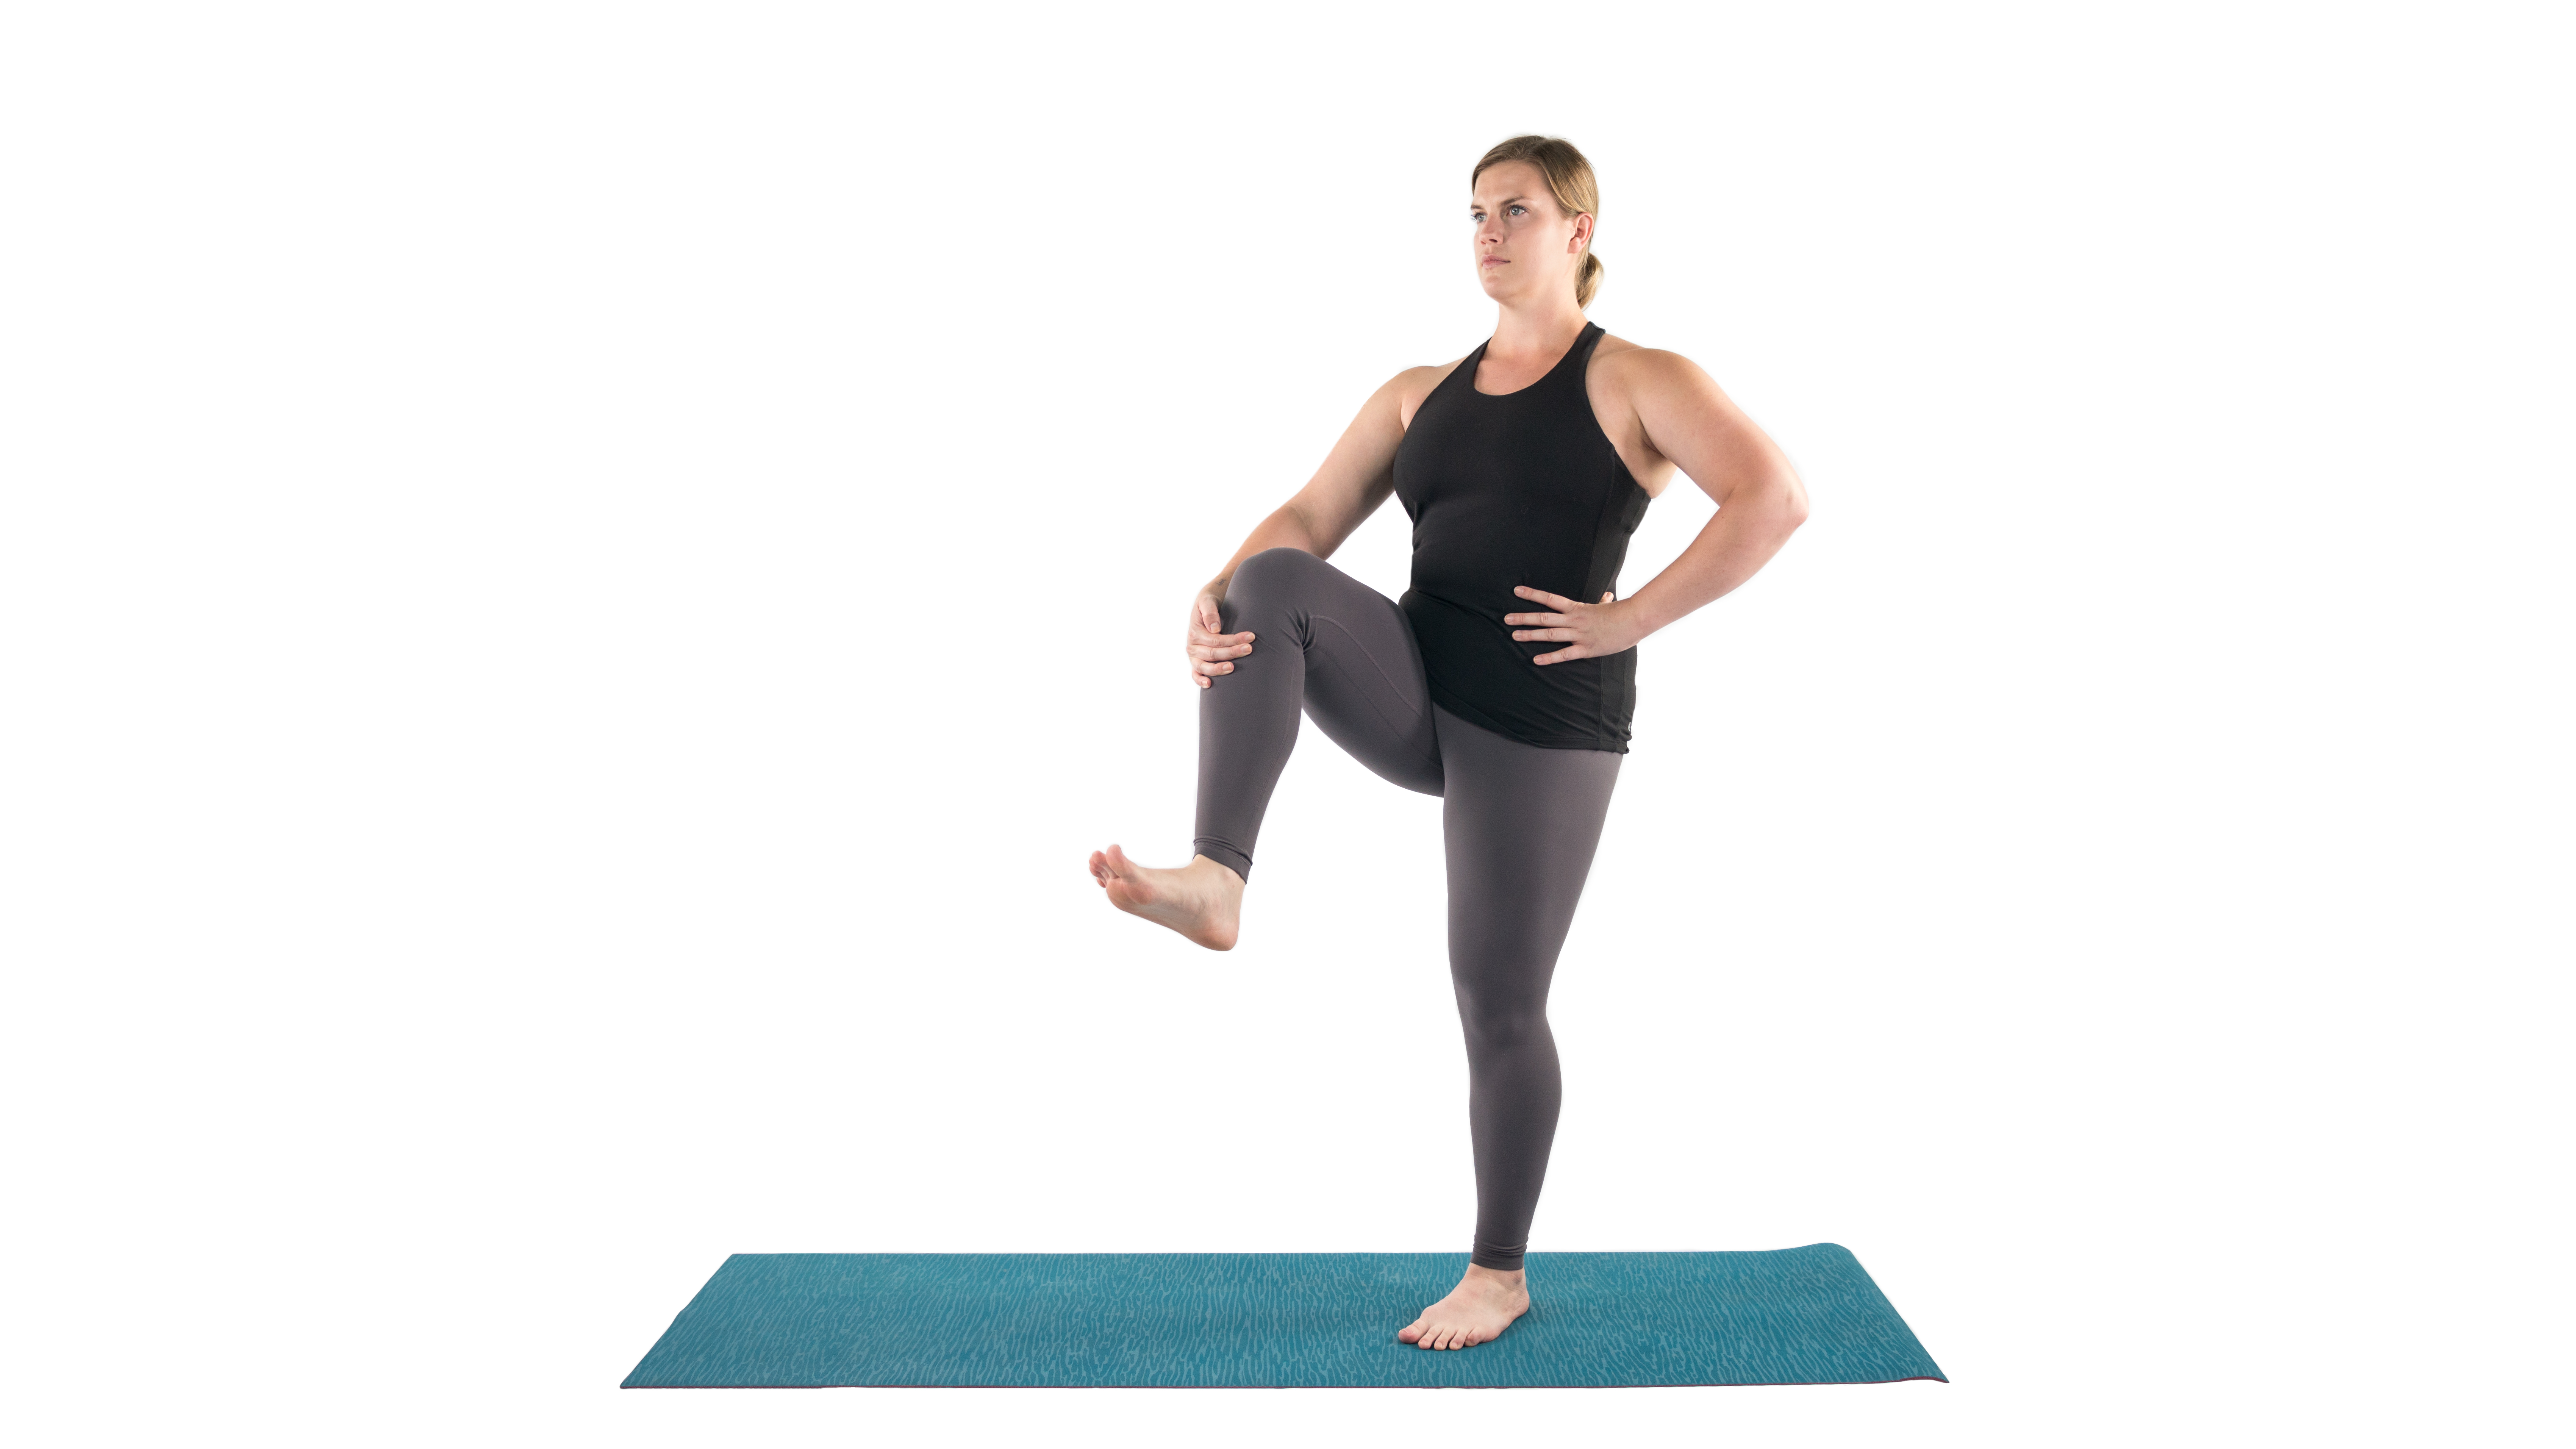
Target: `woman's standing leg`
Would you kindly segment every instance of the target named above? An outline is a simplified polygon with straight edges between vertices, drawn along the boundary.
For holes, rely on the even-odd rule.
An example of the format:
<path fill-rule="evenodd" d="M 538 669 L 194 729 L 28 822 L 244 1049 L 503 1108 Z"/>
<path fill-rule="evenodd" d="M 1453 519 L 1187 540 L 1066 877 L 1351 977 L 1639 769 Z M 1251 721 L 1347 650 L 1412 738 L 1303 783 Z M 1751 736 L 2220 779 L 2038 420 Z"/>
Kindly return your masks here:
<path fill-rule="evenodd" d="M 1200 691 L 1200 745 L 1194 860 L 1179 868 L 1138 867 L 1114 845 L 1092 857 L 1092 872 L 1118 907 L 1168 926 L 1202 945 L 1228 950 L 1235 942 L 1235 912 L 1269 800 L 1299 733 L 1301 712 L 1370 771 L 1404 788 L 1437 796 L 1443 791 L 1439 741 L 1420 652 L 1401 609 L 1394 601 L 1303 549 L 1275 548 L 1254 554 L 1238 565 L 1221 606 L 1222 633 L 1253 632 L 1252 648 Z"/>
<path fill-rule="evenodd" d="M 1471 1125 L 1479 1212 L 1469 1274 L 1458 1289 L 1410 1328 L 1427 1347 L 1463 1346 L 1492 1337 L 1527 1305 L 1521 1263 L 1546 1170 L 1561 1101 L 1561 1071 L 1545 1008 L 1549 986 L 1598 844 L 1623 756 L 1614 752 L 1541 748 L 1499 735 L 1435 707 L 1446 784 L 1443 815 L 1448 876 L 1450 965 L 1469 1059 Z"/>

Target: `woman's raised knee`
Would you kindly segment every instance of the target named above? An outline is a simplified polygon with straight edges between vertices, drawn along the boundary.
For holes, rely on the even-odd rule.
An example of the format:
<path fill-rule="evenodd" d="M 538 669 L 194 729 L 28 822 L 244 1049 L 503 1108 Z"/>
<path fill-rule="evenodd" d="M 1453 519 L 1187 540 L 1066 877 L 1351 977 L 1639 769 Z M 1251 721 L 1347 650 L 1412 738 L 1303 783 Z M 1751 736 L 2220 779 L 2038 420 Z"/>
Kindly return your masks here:
<path fill-rule="evenodd" d="M 1224 607 L 1229 629 L 1261 628 L 1250 620 L 1267 616 L 1276 624 L 1275 611 L 1285 608 L 1293 614 L 1313 596 L 1313 569 L 1331 567 L 1314 555 L 1303 550 L 1282 546 L 1255 553 L 1238 565 L 1228 584 Z"/>
<path fill-rule="evenodd" d="M 1278 546 L 1255 553 L 1238 565 L 1229 582 L 1228 595 L 1247 585 L 1258 588 L 1299 575 L 1322 560 L 1308 551 L 1288 546 Z"/>

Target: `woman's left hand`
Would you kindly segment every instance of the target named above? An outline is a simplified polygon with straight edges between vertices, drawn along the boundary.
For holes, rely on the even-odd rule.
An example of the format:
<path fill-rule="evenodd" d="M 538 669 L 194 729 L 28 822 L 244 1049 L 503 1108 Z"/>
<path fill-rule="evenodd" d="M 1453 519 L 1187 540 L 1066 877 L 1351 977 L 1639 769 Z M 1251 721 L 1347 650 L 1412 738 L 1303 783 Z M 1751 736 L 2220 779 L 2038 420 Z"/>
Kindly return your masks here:
<path fill-rule="evenodd" d="M 1547 605 L 1552 612 L 1507 613 L 1503 617 L 1505 624 L 1531 626 L 1514 630 L 1512 638 L 1523 641 L 1566 642 L 1567 648 L 1535 657 L 1532 662 L 1540 665 L 1616 653 L 1634 646 L 1648 631 L 1640 626 L 1625 602 L 1614 601 L 1612 594 L 1606 591 L 1600 603 L 1589 605 L 1523 584 L 1514 588 L 1515 595 Z"/>

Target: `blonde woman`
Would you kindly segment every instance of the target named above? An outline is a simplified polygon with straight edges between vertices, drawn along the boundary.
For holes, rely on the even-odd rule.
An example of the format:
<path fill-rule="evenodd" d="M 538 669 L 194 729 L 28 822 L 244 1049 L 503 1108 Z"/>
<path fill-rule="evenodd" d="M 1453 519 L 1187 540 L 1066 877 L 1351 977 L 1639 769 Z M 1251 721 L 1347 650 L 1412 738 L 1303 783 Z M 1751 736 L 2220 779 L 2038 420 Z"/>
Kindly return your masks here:
<path fill-rule="evenodd" d="M 1351 756 L 1394 785 L 1442 798 L 1451 972 L 1467 1046 L 1478 1210 L 1470 1260 L 1457 1287 L 1395 1336 L 1425 1349 L 1461 1348 L 1496 1338 L 1531 1302 L 1523 1260 L 1560 1107 L 1560 1069 L 1545 1010 L 1551 974 L 1586 880 L 1630 733 L 1638 641 L 1741 584 L 1777 552 L 1808 513 L 1804 489 L 1776 446 L 1689 359 L 1610 336 L 1583 315 L 1604 273 L 1591 248 L 1598 194 L 1589 162 L 1565 140 L 1529 135 L 1500 142 L 1474 166 L 1468 212 L 1479 284 L 1499 308 L 1492 336 L 1460 360 L 1401 371 L 1372 394 L 1308 484 L 1256 527 L 1190 608 L 1185 653 L 1201 697 L 1195 856 L 1179 868 L 1140 867 L 1113 844 L 1089 863 L 1111 903 L 1217 951 L 1232 948 L 1264 810 L 1306 715 Z M 1678 471 L 1713 496 L 1720 509 L 1673 564 L 1624 598 L 1616 581 L 1631 531 Z M 1325 561 L 1391 493 L 1413 520 L 1411 587 L 1392 601 Z"/>

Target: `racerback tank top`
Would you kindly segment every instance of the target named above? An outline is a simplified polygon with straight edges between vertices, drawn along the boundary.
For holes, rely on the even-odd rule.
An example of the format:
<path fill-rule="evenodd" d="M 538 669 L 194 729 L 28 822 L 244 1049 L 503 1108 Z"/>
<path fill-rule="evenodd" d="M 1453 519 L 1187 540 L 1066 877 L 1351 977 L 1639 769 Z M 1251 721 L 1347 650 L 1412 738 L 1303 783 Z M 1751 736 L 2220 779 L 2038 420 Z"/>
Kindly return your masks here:
<path fill-rule="evenodd" d="M 1584 385 L 1588 360 L 1604 330 L 1589 322 L 1552 371 L 1520 391 L 1494 396 L 1472 386 L 1490 339 L 1457 365 L 1421 404 L 1397 448 L 1393 468 L 1396 494 L 1413 522 L 1410 589 L 1399 600 L 1421 648 L 1433 700 L 1472 723 L 1534 746 L 1628 752 L 1637 649 L 1540 666 L 1530 662 L 1564 643 L 1514 640 L 1505 613 L 1545 611 L 1547 605 L 1512 593 L 1522 583 L 1590 604 L 1614 589 L 1629 539 L 1651 500 L 1627 469 L 1594 414 Z"/>

